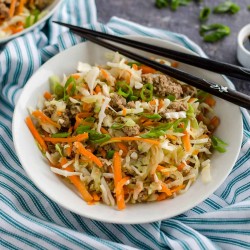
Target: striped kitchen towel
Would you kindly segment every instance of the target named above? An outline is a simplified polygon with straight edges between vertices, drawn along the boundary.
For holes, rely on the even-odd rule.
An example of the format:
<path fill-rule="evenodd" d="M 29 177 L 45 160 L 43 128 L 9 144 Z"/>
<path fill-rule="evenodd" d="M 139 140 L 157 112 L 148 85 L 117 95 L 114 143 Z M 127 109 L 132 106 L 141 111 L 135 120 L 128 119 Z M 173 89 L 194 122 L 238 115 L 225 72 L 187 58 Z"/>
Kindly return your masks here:
<path fill-rule="evenodd" d="M 15 104 L 22 89 L 29 77 L 38 69 L 41 64 L 59 52 L 77 43 L 79 39 L 69 34 L 66 29 L 51 23 L 53 19 L 87 27 L 109 33 L 122 35 L 127 34 L 136 34 L 170 40 L 182 45 L 204 56 L 202 50 L 185 36 L 162 30 L 147 28 L 131 22 L 114 17 L 105 25 L 98 23 L 94 0 L 66 0 L 53 17 L 49 20 L 45 29 L 41 31 L 37 29 L 10 42 L 0 49 L 0 149 L 0 234 L 0 249 L 123 249 L 227 249 L 250 249 L 250 118 L 246 111 L 242 109 L 244 125 L 244 137 L 239 157 L 230 175 L 219 189 L 205 201 L 185 213 L 170 219 L 153 223 L 140 225 L 121 225 L 109 224 L 87 219 L 64 209 L 56 204 L 38 190 L 34 184 L 30 181 L 19 162 L 13 146 L 11 127 L 12 117 Z"/>

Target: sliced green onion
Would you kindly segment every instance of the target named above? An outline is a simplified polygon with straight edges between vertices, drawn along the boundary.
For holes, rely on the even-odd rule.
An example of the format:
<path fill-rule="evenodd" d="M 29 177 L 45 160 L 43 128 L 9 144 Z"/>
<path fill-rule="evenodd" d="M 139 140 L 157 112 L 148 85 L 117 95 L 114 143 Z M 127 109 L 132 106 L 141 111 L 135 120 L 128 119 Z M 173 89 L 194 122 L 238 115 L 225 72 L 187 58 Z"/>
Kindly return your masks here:
<path fill-rule="evenodd" d="M 152 129 L 148 132 L 144 134 L 141 134 L 140 137 L 145 138 L 160 138 L 158 137 L 162 136 L 166 134 L 167 130 L 169 130 L 173 124 L 174 123 L 166 123 L 168 124 L 161 125 L 157 127 Z"/>
<path fill-rule="evenodd" d="M 61 157 L 62 156 L 63 158 L 63 155 L 60 147 L 58 143 L 57 145 L 56 143 L 55 148 L 59 153 Z"/>
<path fill-rule="evenodd" d="M 211 137 L 212 145 L 213 149 L 217 150 L 218 152 L 222 153 L 226 152 L 226 149 L 225 148 L 228 144 L 224 142 L 224 141 L 219 138 L 215 136 L 213 136 Z"/>
<path fill-rule="evenodd" d="M 140 96 L 142 100 L 148 102 L 152 100 L 153 94 L 153 85 L 149 83 L 145 84 L 142 88 L 141 93 L 140 91 Z"/>
<path fill-rule="evenodd" d="M 113 129 L 120 129 L 124 127 L 126 125 L 119 123 L 115 123 L 110 127 Z"/>
<path fill-rule="evenodd" d="M 98 143 L 103 143 L 109 140 L 112 137 L 108 134 L 102 134 L 97 132 L 93 130 L 92 130 L 90 131 L 89 132 L 89 141 L 93 143 L 100 144 Z"/>
<path fill-rule="evenodd" d="M 109 150 L 107 153 L 107 157 L 106 155 L 107 159 L 112 159 L 115 152 L 114 150 Z"/>
<path fill-rule="evenodd" d="M 131 95 L 128 97 L 128 101 L 137 101 L 138 99 L 138 97 L 134 95 Z"/>
<path fill-rule="evenodd" d="M 56 95 L 57 99 L 59 99 L 63 98 L 64 93 L 64 89 L 62 85 L 60 83 L 60 79 L 56 76 L 51 76 L 49 79 L 51 92 Z"/>
<path fill-rule="evenodd" d="M 221 3 L 217 6 L 215 7 L 213 11 L 215 14 L 219 14 L 228 13 L 233 14 L 237 13 L 240 9 L 240 6 L 233 2 L 229 1 L 224 1 L 226 2 Z"/>
<path fill-rule="evenodd" d="M 199 102 L 203 102 L 209 95 L 210 94 L 201 90 L 198 90 L 196 97 L 199 99 Z"/>
<path fill-rule="evenodd" d="M 126 98 L 131 95 L 133 94 L 133 90 L 132 89 L 127 83 L 123 82 L 117 82 L 116 85 L 118 89 L 117 93 L 122 96 Z"/>
<path fill-rule="evenodd" d="M 81 134 L 87 132 L 89 132 L 91 130 L 91 126 L 87 125 L 79 125 L 76 130 L 77 135 L 78 134 Z"/>
<path fill-rule="evenodd" d="M 180 4 L 179 0 L 171 0 L 170 6 L 171 10 L 176 11 L 180 5 Z"/>
<path fill-rule="evenodd" d="M 140 114 L 144 117 L 145 117 L 149 119 L 161 119 L 162 117 L 158 114 L 149 114 L 144 113 Z"/>
<path fill-rule="evenodd" d="M 70 96 L 71 96 L 75 93 L 76 89 L 76 81 L 71 75 L 66 82 L 64 88 L 64 98 L 63 96 L 64 101 L 68 100 L 69 97 Z M 73 85 L 70 91 L 69 96 L 67 94 L 66 92 L 68 87 L 70 84 L 74 84 Z"/>
<path fill-rule="evenodd" d="M 176 120 L 173 124 L 173 128 L 174 132 L 178 132 L 180 133 L 184 132 L 187 127 L 188 123 L 188 119 L 187 118 L 184 118 Z M 179 128 L 179 125 L 183 123 L 184 124 L 184 128 Z"/>
<path fill-rule="evenodd" d="M 156 0 L 155 2 L 155 6 L 160 9 L 166 7 L 168 7 L 168 0 Z"/>
<path fill-rule="evenodd" d="M 167 98 L 168 99 L 171 101 L 175 101 L 176 97 L 173 95 L 168 95 Z"/>
<path fill-rule="evenodd" d="M 208 7 L 204 7 L 200 12 L 199 17 L 200 21 L 204 21 L 208 20 L 208 18 L 211 12 L 211 9 Z"/>
<path fill-rule="evenodd" d="M 56 138 L 66 138 L 67 137 L 72 133 L 68 132 L 63 132 L 61 133 L 56 133 L 51 135 L 51 137 Z"/>
<path fill-rule="evenodd" d="M 200 28 L 200 33 L 202 37 L 203 35 L 203 40 L 207 42 L 216 42 L 219 40 L 220 40 L 231 33 L 231 31 L 229 27 L 225 25 L 216 23 L 214 24 L 206 25 L 202 25 Z"/>

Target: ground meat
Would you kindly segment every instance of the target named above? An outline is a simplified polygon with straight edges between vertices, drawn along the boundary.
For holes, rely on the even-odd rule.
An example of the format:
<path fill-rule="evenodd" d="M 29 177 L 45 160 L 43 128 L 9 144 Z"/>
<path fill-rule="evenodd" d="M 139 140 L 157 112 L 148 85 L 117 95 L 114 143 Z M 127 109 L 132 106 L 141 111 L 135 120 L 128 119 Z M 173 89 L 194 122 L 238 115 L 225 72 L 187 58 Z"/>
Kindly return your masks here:
<path fill-rule="evenodd" d="M 63 112 L 60 118 L 61 119 L 63 120 L 62 124 L 61 122 L 60 125 L 65 128 L 69 128 L 71 124 L 70 120 L 71 114 L 68 108 L 67 110 L 66 108 L 65 112 Z"/>
<path fill-rule="evenodd" d="M 56 106 L 55 105 L 51 105 L 43 109 L 43 112 L 46 116 L 51 117 L 52 115 L 56 110 Z"/>
<path fill-rule="evenodd" d="M 140 132 L 140 126 L 137 124 L 133 126 L 126 126 L 122 128 L 123 131 L 126 135 L 131 136 L 135 136 L 139 134 Z"/>
<path fill-rule="evenodd" d="M 123 109 L 126 104 L 126 99 L 123 97 L 115 93 L 111 96 L 110 106 L 114 109 Z"/>
<path fill-rule="evenodd" d="M 77 115 L 80 111 L 79 107 L 80 109 L 79 105 L 75 104 L 73 105 L 71 105 L 69 109 L 70 113 L 70 118 L 74 118 L 76 115 L 76 113 Z"/>
<path fill-rule="evenodd" d="M 179 98 L 183 93 L 182 88 L 180 83 L 179 83 L 173 78 L 169 76 L 160 74 L 146 74 L 142 75 L 142 81 L 145 83 L 149 83 L 153 84 L 154 88 L 154 94 L 158 95 L 159 96 L 164 97 L 169 95 L 173 95 L 177 98 Z"/>
<path fill-rule="evenodd" d="M 205 147 L 208 149 L 210 149 L 212 145 L 212 142 L 210 138 L 209 139 L 208 141 L 205 145 Z"/>
<path fill-rule="evenodd" d="M 36 0 L 35 3 L 36 7 L 41 10 L 47 7 L 51 2 L 51 0 Z"/>
<path fill-rule="evenodd" d="M 191 97 L 196 95 L 197 93 L 197 89 L 194 87 L 187 85 L 182 85 L 183 95 L 186 96 L 191 96 Z"/>
<path fill-rule="evenodd" d="M 10 18 L 9 17 L 9 8 L 4 4 L 6 3 L 1 3 L 0 1 L 0 19 L 3 20 Z"/>
<path fill-rule="evenodd" d="M 49 142 L 47 142 L 48 149 L 49 153 L 55 153 L 56 152 L 55 145 L 53 143 Z"/>
<path fill-rule="evenodd" d="M 166 111 L 169 112 L 173 112 L 186 111 L 187 109 L 187 105 L 186 103 L 178 102 L 173 102 L 168 106 Z"/>
<path fill-rule="evenodd" d="M 136 106 L 134 101 L 131 101 L 127 103 L 128 108 L 135 108 Z"/>
<path fill-rule="evenodd" d="M 137 202 L 143 202 L 147 200 L 148 199 L 148 195 L 147 190 L 143 190 L 143 191 L 139 193 L 138 197 Z"/>

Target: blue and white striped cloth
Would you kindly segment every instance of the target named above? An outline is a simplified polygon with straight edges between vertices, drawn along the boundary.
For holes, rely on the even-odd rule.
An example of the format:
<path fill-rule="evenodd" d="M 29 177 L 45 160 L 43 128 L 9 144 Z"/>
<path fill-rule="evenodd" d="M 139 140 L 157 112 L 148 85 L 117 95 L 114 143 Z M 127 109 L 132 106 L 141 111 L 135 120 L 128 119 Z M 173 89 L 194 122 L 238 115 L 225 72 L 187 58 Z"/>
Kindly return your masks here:
<path fill-rule="evenodd" d="M 59 52 L 77 43 L 77 39 L 68 33 L 66 29 L 53 24 L 51 20 L 57 20 L 87 27 L 109 33 L 118 34 L 136 34 L 170 40 L 180 44 L 204 56 L 202 50 L 185 36 L 166 31 L 148 28 L 114 17 L 105 25 L 98 23 L 97 20 L 95 4 L 93 0 L 66 0 L 42 31 L 37 29 L 8 43 L 5 47 L 1 47 L 0 58 L 0 164 L 0 249 L 123 249 L 227 249 L 250 249 L 250 126 L 250 119 L 248 113 L 243 109 L 244 131 L 244 138 L 242 142 L 242 148 L 237 162 L 228 178 L 218 190 L 202 203 L 185 213 L 167 220 L 144 225 L 118 225 L 102 223 L 81 217 L 60 207 L 39 191 L 29 179 L 20 164 L 14 150 L 12 138 L 11 125 L 14 106 L 23 86 L 32 74 L 38 69 L 41 64 Z"/>

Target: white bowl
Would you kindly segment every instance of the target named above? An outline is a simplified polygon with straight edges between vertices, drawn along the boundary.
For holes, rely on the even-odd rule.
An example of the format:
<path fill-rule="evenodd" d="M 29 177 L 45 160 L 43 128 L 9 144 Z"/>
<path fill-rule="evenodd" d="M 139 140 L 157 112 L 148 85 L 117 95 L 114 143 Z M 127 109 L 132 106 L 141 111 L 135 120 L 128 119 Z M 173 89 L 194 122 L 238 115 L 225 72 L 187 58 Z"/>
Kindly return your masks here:
<path fill-rule="evenodd" d="M 22 31 L 12 35 L 8 36 L 9 37 L 0 38 L 0 44 L 2 44 L 8 42 L 8 41 L 17 37 L 25 34 L 30 31 L 34 29 L 42 23 L 46 21 L 47 19 L 51 17 L 56 10 L 63 1 L 64 0 L 54 0 L 44 11 L 48 12 L 47 13 L 46 15 L 37 22 L 28 28 L 27 28 Z"/>
<path fill-rule="evenodd" d="M 163 201 L 132 205 L 128 205 L 124 211 L 118 211 L 114 208 L 102 204 L 90 206 L 85 203 L 72 186 L 68 185 L 59 177 L 52 173 L 48 165 L 39 151 L 31 134 L 24 121 L 25 117 L 28 117 L 27 107 L 35 107 L 39 96 L 49 89 L 48 78 L 54 74 L 62 76 L 63 73 L 68 74 L 76 71 L 77 61 L 87 62 L 91 64 L 99 63 L 104 63 L 106 60 L 104 56 L 107 50 L 92 43 L 86 42 L 77 45 L 61 53 L 54 57 L 42 66 L 30 79 L 24 88 L 16 106 L 13 119 L 13 138 L 16 151 L 22 165 L 30 178 L 38 188 L 54 201 L 63 207 L 71 211 L 88 218 L 111 223 L 128 224 L 146 223 L 161 220 L 175 216 L 184 212 L 195 206 L 204 200 L 216 190 L 223 182 L 230 172 L 237 158 L 239 152 L 242 139 L 242 117 L 239 107 L 217 98 L 217 104 L 215 110 L 221 120 L 221 124 L 215 133 L 229 144 L 227 152 L 223 154 L 215 152 L 211 158 L 212 166 L 212 181 L 204 185 L 200 178 L 194 183 L 188 192 L 173 199 Z M 227 86 L 226 82 L 222 76 L 207 71 L 182 64 L 181 68 L 188 72 L 200 77 L 207 79 L 222 85 Z M 182 47 L 170 42 L 149 38 L 133 36 L 129 38 L 192 54 L 194 53 Z M 151 56 L 150 54 L 143 52 L 139 52 L 145 56 Z M 134 48 L 130 51 L 136 51 Z"/>
<path fill-rule="evenodd" d="M 238 35 L 237 41 L 238 45 L 237 50 L 237 57 L 241 65 L 242 65 L 247 68 L 250 68 L 250 51 L 249 51 L 244 47 L 243 43 L 248 36 L 250 36 L 250 24 L 249 24 L 245 26 L 240 30 L 240 31 Z"/>

